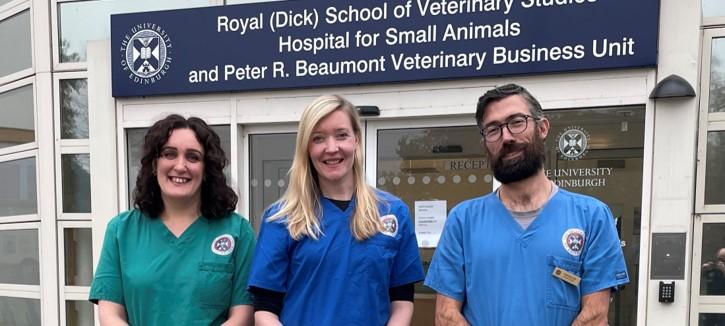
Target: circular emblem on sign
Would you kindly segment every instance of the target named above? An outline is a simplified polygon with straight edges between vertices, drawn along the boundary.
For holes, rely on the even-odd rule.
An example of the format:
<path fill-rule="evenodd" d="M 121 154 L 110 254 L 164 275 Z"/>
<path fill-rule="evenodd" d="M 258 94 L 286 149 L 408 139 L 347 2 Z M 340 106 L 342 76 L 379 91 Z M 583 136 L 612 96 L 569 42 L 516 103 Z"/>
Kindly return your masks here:
<path fill-rule="evenodd" d="M 583 230 L 577 228 L 568 229 L 563 235 L 562 242 L 564 248 L 567 252 L 574 256 L 579 256 L 584 248 L 585 242 L 585 234 Z"/>
<path fill-rule="evenodd" d="M 225 256 L 231 254 L 234 248 L 234 238 L 228 234 L 217 236 L 212 243 L 211 247 L 211 251 L 215 254 Z"/>
<path fill-rule="evenodd" d="M 396 216 L 391 214 L 392 215 L 386 215 L 381 217 L 381 221 L 383 225 L 383 229 L 382 233 L 389 236 L 393 237 L 397 235 L 398 229 L 398 221 Z"/>
<path fill-rule="evenodd" d="M 588 148 L 589 136 L 587 132 L 582 128 L 578 126 L 569 126 L 557 136 L 558 144 L 557 149 L 563 158 L 569 160 L 577 160 L 586 154 Z"/>
<path fill-rule="evenodd" d="M 145 23 L 134 26 L 131 30 L 131 34 L 124 37 L 121 48 L 122 56 L 121 64 L 125 70 L 130 72 L 129 77 L 134 83 L 145 84 L 149 84 L 154 83 L 162 78 L 170 67 L 171 59 L 171 41 L 169 35 L 158 25 L 151 23 Z"/>

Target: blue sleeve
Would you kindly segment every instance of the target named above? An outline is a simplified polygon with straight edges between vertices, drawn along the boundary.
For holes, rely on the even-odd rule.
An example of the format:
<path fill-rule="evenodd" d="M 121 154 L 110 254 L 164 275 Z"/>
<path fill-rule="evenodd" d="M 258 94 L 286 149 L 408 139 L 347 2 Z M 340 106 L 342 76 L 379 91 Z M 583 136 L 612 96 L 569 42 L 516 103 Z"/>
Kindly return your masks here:
<path fill-rule="evenodd" d="M 233 214 L 234 218 L 240 219 L 241 223 L 240 231 L 238 241 L 239 245 L 236 249 L 235 260 L 235 271 L 233 280 L 232 299 L 231 305 L 252 305 L 251 297 L 247 289 L 248 278 L 251 266 L 253 254 L 255 246 L 255 235 L 248 221 L 240 216 Z"/>
<path fill-rule="evenodd" d="M 583 269 L 581 285 L 581 290 L 583 295 L 618 286 L 629 282 L 629 280 L 623 253 L 612 215 L 607 206 L 601 203 L 592 208 L 592 224 L 589 231 L 588 244 L 586 244 L 586 251 L 583 255 Z"/>
<path fill-rule="evenodd" d="M 290 256 L 289 246 L 292 240 L 290 236 L 285 223 L 280 220 L 276 220 L 271 222 L 267 221 L 267 217 L 272 215 L 268 211 L 264 215 L 251 269 L 248 285 L 279 292 L 287 292 L 287 279 L 289 274 Z"/>
<path fill-rule="evenodd" d="M 439 293 L 461 302 L 465 301 L 465 254 L 463 244 L 463 229 L 461 220 L 457 215 L 464 213 L 460 207 L 455 207 L 450 213 L 447 219 L 440 239 L 427 274 L 424 284 Z"/>
<path fill-rule="evenodd" d="M 100 300 L 110 301 L 118 304 L 125 305 L 122 285 L 120 259 L 117 234 L 117 230 L 120 219 L 118 216 L 110 221 L 107 227 L 101 252 L 100 257 L 90 291 L 89 298 L 91 302 L 96 303 Z"/>
<path fill-rule="evenodd" d="M 423 279 L 424 276 L 417 243 L 417 239 L 412 224 L 411 219 L 407 205 L 401 202 L 400 207 L 396 213 L 397 218 L 400 223 L 400 228 L 399 233 L 401 237 L 399 249 L 392 267 L 390 283 L 390 287 L 395 287 L 406 284 L 417 282 Z"/>

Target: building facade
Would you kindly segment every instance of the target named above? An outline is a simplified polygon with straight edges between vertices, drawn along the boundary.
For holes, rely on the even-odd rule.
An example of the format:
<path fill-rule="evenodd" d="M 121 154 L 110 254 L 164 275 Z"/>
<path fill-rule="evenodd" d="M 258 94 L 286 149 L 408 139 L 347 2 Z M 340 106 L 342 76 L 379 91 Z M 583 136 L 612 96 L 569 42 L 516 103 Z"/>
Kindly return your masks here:
<path fill-rule="evenodd" d="M 258 227 L 262 210 L 281 195 L 288 181 L 286 172 L 292 161 L 296 123 L 304 106 L 320 94 L 339 93 L 358 106 L 376 107 L 379 113 L 364 116 L 367 181 L 404 199 L 416 220 L 437 221 L 459 201 L 493 191 L 498 185 L 490 172 L 473 117 L 476 99 L 493 86 L 514 82 L 527 87 L 541 102 L 552 126 L 548 144 L 546 174 L 561 187 L 593 195 L 607 203 L 615 216 L 631 282 L 617 294 L 610 305 L 610 325 L 717 325 L 725 316 L 725 281 L 715 268 L 718 250 L 725 247 L 725 29 L 725 5 L 717 0 L 659 0 L 656 66 L 507 74 L 488 76 L 294 87 L 147 96 L 115 96 L 112 71 L 118 46 L 111 37 L 111 14 L 231 5 L 232 1 L 212 0 L 159 1 L 127 1 L 0 0 L 0 200 L 0 325 L 97 325 L 93 307 L 86 299 L 107 222 L 119 212 L 129 208 L 143 134 L 154 121 L 169 113 L 199 116 L 214 126 L 231 161 L 226 173 L 240 196 L 238 211 Z M 432 325 L 434 293 L 420 284 L 416 289 L 415 325 Z M 435 250 L 435 226 L 417 222 L 420 252 L 426 268 Z M 666 93 L 670 88 L 690 84 L 695 92 Z M 662 285 L 674 284 L 674 296 L 664 299 Z"/>

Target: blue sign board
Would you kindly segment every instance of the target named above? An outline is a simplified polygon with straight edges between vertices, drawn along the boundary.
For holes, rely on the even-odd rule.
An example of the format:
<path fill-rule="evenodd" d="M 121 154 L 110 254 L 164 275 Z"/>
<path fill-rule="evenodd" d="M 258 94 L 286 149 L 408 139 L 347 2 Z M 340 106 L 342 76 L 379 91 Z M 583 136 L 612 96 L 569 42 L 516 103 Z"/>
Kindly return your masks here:
<path fill-rule="evenodd" d="M 309 87 L 539 73 L 650 66 L 656 65 L 659 7 L 659 0 L 396 0 L 380 1 L 358 0 L 309 0 L 275 2 L 113 15 L 111 32 L 113 91 L 114 97 Z"/>

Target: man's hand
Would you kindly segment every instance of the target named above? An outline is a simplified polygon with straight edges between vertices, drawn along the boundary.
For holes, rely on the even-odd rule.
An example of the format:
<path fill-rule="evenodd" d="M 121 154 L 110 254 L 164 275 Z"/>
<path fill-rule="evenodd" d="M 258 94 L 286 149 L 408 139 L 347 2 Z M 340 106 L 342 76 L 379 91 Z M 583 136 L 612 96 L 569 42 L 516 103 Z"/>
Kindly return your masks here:
<path fill-rule="evenodd" d="M 608 322 L 608 313 L 611 290 L 609 288 L 586 295 L 582 297 L 581 311 L 572 324 L 572 326 L 607 326 Z"/>
<path fill-rule="evenodd" d="M 438 326 L 468 326 L 468 323 L 461 312 L 462 302 L 456 300 L 438 293 L 436 297 L 436 302 L 435 325 Z"/>

